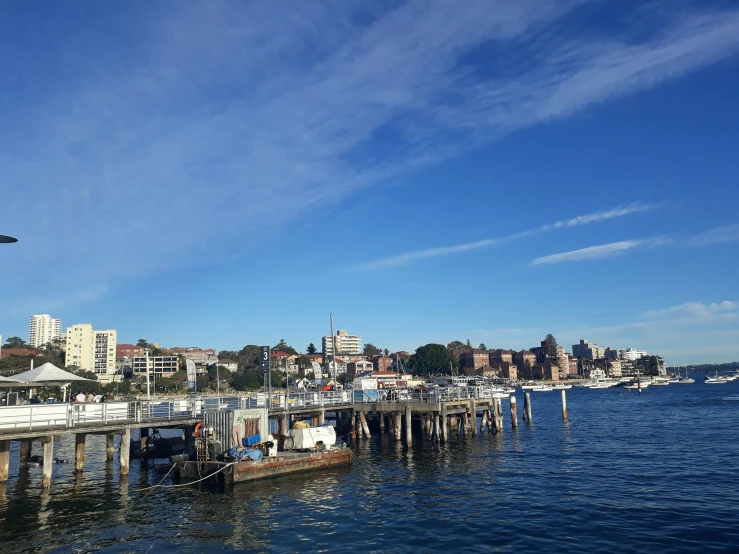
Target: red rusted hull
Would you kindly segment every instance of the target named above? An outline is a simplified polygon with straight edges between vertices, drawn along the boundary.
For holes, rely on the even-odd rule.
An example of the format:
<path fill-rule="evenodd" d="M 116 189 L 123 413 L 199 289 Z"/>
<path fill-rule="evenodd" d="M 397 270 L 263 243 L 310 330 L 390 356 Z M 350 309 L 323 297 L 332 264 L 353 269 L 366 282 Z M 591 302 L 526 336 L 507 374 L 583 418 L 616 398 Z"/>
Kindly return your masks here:
<path fill-rule="evenodd" d="M 350 465 L 352 461 L 352 453 L 349 448 L 324 452 L 294 453 L 281 453 L 277 456 L 265 458 L 259 461 L 246 461 L 230 464 L 223 462 L 206 462 L 184 461 L 175 463 L 174 476 L 175 480 L 204 480 L 227 484 L 250 481 L 293 473 L 322 469 L 338 466 Z"/>

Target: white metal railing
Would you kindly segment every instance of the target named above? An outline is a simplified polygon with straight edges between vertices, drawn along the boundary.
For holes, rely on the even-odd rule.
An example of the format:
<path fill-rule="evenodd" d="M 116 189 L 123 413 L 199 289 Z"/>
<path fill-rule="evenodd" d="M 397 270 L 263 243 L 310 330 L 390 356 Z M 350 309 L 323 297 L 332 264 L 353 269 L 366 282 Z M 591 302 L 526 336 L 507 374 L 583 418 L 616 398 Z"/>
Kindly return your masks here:
<path fill-rule="evenodd" d="M 185 420 L 199 417 L 205 412 L 253 408 L 266 408 L 277 411 L 305 408 L 350 406 L 355 403 L 385 402 L 396 403 L 432 403 L 490 398 L 501 390 L 496 386 L 460 386 L 456 387 L 431 387 L 427 390 L 403 388 L 368 390 L 317 391 L 273 394 L 257 393 L 231 397 L 203 397 L 121 402 L 70 404 L 41 404 L 0 407 L 0 436 L 5 432 L 55 428 L 72 428 L 97 424 L 113 426 L 120 423 L 132 423 Z"/>

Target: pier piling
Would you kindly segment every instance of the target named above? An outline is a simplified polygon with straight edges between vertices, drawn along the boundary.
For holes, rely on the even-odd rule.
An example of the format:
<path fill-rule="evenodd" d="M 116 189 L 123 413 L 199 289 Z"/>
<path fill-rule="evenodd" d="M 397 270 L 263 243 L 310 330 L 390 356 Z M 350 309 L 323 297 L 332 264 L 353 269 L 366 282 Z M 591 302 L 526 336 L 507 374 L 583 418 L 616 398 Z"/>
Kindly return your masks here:
<path fill-rule="evenodd" d="M 566 391 L 563 389 L 561 392 L 562 410 L 563 420 L 567 421 L 568 418 L 566 400 Z"/>
<path fill-rule="evenodd" d="M 448 419 L 446 406 L 442 404 L 441 413 L 441 442 L 445 444 L 448 439 Z"/>
<path fill-rule="evenodd" d="M 85 448 L 86 434 L 82 433 L 75 434 L 75 472 L 82 472 L 84 468 Z"/>
<path fill-rule="evenodd" d="M 512 428 L 515 429 L 518 427 L 517 412 L 517 406 L 515 393 L 510 395 L 510 402 L 511 420 Z"/>
<path fill-rule="evenodd" d="M 384 434 L 385 430 L 385 418 L 384 414 L 380 412 L 381 413 L 378 413 L 379 424 L 380 434 Z"/>
<path fill-rule="evenodd" d="M 10 448 L 10 440 L 0 440 L 0 482 L 5 482 L 8 480 L 9 472 Z"/>
<path fill-rule="evenodd" d="M 365 438 L 370 438 L 370 432 L 368 424 L 364 413 L 360 412 L 359 416 L 360 418 L 361 428 Z"/>
<path fill-rule="evenodd" d="M 120 445 L 120 473 L 121 477 L 129 475 L 130 449 L 131 432 L 130 428 L 126 428 L 121 434 Z"/>
<path fill-rule="evenodd" d="M 26 465 L 31 454 L 32 448 L 32 440 L 21 440 L 20 443 L 20 461 L 21 465 Z"/>
<path fill-rule="evenodd" d="M 106 461 L 111 462 L 114 458 L 114 454 L 115 434 L 106 434 Z"/>
<path fill-rule="evenodd" d="M 396 411 L 393 415 L 395 420 L 394 425 L 394 436 L 396 440 L 401 440 L 401 428 L 402 426 L 401 413 Z"/>
<path fill-rule="evenodd" d="M 488 410 L 483 410 L 482 415 L 480 426 L 480 432 L 483 433 L 488 425 Z"/>
<path fill-rule="evenodd" d="M 433 412 L 432 416 L 433 422 L 433 440 L 435 440 L 438 444 L 440 439 L 439 438 L 439 413 L 437 412 Z"/>
<path fill-rule="evenodd" d="M 531 392 L 525 392 L 524 399 L 524 409 L 527 423 L 533 423 L 532 413 L 531 398 Z"/>
<path fill-rule="evenodd" d="M 477 423 L 477 412 L 476 403 L 474 399 L 469 401 L 470 407 L 470 411 L 471 433 L 474 437 L 478 434 Z"/>
<path fill-rule="evenodd" d="M 409 448 L 412 444 L 412 412 L 411 405 L 407 404 L 405 407 L 406 434 L 406 444 Z"/>
<path fill-rule="evenodd" d="M 42 487 L 46 489 L 50 488 L 52 479 L 53 459 L 53 437 L 45 437 L 43 444 L 43 457 L 42 480 Z"/>

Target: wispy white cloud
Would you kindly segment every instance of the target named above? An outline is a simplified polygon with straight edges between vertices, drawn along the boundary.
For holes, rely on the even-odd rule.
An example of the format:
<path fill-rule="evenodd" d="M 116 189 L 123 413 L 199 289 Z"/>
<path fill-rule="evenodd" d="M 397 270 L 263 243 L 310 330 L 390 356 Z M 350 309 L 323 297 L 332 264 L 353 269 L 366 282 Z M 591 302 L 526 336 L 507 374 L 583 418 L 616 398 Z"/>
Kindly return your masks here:
<path fill-rule="evenodd" d="M 693 302 L 688 302 L 675 306 L 658 310 L 647 311 L 644 316 L 650 319 L 679 318 L 701 319 L 710 318 L 724 314 L 739 314 L 739 302 L 726 300 L 721 302 L 707 304 L 695 301 Z"/>
<path fill-rule="evenodd" d="M 690 239 L 689 244 L 695 246 L 702 246 L 730 242 L 739 241 L 739 223 L 725 226 L 708 230 L 695 236 Z"/>
<path fill-rule="evenodd" d="M 160 263 L 163 255 L 181 265 L 213 260 L 214 251 L 241 252 L 265 233 L 318 206 L 329 208 L 351 194 L 527 126 L 562 117 L 617 96 L 643 90 L 735 54 L 739 49 L 739 9 L 695 12 L 674 11 L 657 26 L 634 35 L 580 30 L 557 24 L 588 0 L 472 0 L 454 3 L 436 0 L 373 3 L 334 0 L 323 3 L 181 3 L 128 18 L 102 17 L 69 40 L 53 17 L 38 21 L 37 30 L 0 42 L 0 56 L 24 76 L 22 52 L 45 51 L 52 71 L 36 71 L 33 90 L 46 92 L 25 110 L 12 87 L 0 89 L 0 105 L 18 106 L 1 128 L 4 199 L 3 231 L 21 236 L 24 247 L 13 272 L 2 272 L 0 284 L 5 290 L 51 287 L 68 290 L 174 266 Z M 490 46 L 520 53 L 506 68 L 490 67 L 490 56 L 466 56 Z M 488 240 L 414 253 L 411 260 L 489 246 Z M 136 45 L 129 51 L 106 47 L 110 35 L 121 38 L 114 43 Z M 379 132 L 393 137 L 390 146 L 372 140 Z M 9 82 L 24 82 L 9 66 Z M 28 226 L 27 206 L 39 216 Z M 49 53 L 45 41 L 54 39 L 57 48 Z M 54 266 L 54 279 L 39 270 Z M 131 263 L 121 264 L 121 251 Z"/>
<path fill-rule="evenodd" d="M 353 269 L 360 271 L 368 271 L 397 266 L 407 265 L 413 262 L 425 259 L 455 254 L 489 247 L 510 240 L 523 238 L 553 230 L 584 225 L 627 215 L 633 213 L 652 209 L 659 206 L 637 203 L 633 203 L 626 206 L 616 207 L 610 210 L 591 213 L 526 230 L 502 237 L 483 239 L 476 241 L 449 246 L 436 247 L 413 251 L 375 260 L 358 266 Z"/>
<path fill-rule="evenodd" d="M 667 239 L 657 237 L 648 239 L 620 241 L 597 246 L 593 246 L 571 251 L 549 255 L 537 258 L 532 261 L 531 265 L 555 264 L 559 263 L 611 257 L 622 255 L 628 251 L 640 247 L 661 245 L 666 243 Z"/>

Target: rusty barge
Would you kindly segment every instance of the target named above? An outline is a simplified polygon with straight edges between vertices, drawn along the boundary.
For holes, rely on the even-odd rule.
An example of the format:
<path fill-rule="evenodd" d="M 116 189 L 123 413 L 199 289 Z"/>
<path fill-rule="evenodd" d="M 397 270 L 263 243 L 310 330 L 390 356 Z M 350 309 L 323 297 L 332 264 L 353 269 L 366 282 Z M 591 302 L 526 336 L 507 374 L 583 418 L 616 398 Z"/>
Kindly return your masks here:
<path fill-rule="evenodd" d="M 231 462 L 215 461 L 179 461 L 174 463 L 173 476 L 175 482 L 197 480 L 202 480 L 212 483 L 229 485 L 293 473 L 334 467 L 351 465 L 352 459 L 352 451 L 348 448 L 336 448 L 328 450 L 320 450 L 305 452 L 286 451 L 255 461 L 248 460 Z"/>

